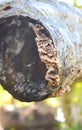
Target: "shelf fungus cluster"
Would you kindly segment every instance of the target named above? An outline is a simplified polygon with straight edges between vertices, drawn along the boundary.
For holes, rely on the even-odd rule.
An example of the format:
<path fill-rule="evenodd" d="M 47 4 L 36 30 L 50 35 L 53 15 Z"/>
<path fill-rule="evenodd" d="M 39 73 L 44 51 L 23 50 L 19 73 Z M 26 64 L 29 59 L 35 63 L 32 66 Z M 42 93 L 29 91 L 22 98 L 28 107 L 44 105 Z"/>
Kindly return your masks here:
<path fill-rule="evenodd" d="M 47 0 L 41 1 L 43 0 L 26 0 L 22 1 L 18 0 L 7 0 L 0 3 L 0 84 L 2 84 L 3 88 L 12 94 L 13 97 L 19 100 L 27 102 L 35 101 L 39 101 L 51 97 L 56 97 L 61 95 L 66 92 L 70 91 L 70 86 L 77 80 L 81 80 L 82 76 L 82 13 L 79 9 L 75 9 L 75 8 L 62 2 L 51 0 L 52 1 Z"/>

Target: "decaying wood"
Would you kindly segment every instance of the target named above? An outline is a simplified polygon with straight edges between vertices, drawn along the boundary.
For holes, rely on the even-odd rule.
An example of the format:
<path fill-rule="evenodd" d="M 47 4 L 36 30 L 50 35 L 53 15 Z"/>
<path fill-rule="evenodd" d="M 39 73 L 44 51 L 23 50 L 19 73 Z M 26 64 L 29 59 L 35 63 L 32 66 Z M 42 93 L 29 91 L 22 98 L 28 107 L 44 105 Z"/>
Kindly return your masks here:
<path fill-rule="evenodd" d="M 37 25 L 34 27 L 34 31 L 37 37 L 36 40 L 37 45 L 39 54 L 40 57 L 42 62 L 45 63 L 47 70 L 45 77 L 45 78 L 48 82 L 48 85 L 46 85 L 50 88 L 48 89 L 53 89 L 54 86 L 56 89 L 56 85 L 57 87 L 57 91 L 61 89 L 58 87 L 59 85 L 60 77 L 59 79 L 58 72 L 58 63 L 56 58 L 57 58 L 56 50 L 53 45 L 52 42 L 52 40 L 45 36 L 46 35 L 40 32 L 40 31 L 44 29 L 42 26 Z M 58 93 L 55 92 L 56 96 L 55 94 L 56 97 Z"/>
<path fill-rule="evenodd" d="M 6 90 L 7 90 L 16 98 L 22 101 L 37 101 L 42 100 L 49 97 L 55 97 L 61 95 L 61 94 L 70 90 L 69 87 L 77 79 L 82 77 L 82 21 L 82 13 L 79 9 L 75 9 L 75 8 L 62 2 L 51 0 L 52 1 L 44 0 L 45 1 L 39 0 L 30 0 L 26 1 L 26 0 L 22 1 L 16 0 L 8 0 L 0 3 L 0 82 Z"/>
<path fill-rule="evenodd" d="M 48 83 L 47 87 L 48 86 L 50 90 L 54 90 L 55 88 L 55 93 L 54 91 L 52 95 L 55 97 L 60 96 L 61 94 L 66 92 L 70 90 L 69 88 L 62 88 L 59 83 L 60 82 L 60 78 L 58 74 L 58 63 L 56 49 L 55 50 L 53 43 L 52 45 L 52 40 L 49 38 L 44 35 L 46 34 L 44 34 L 40 31 L 44 29 L 42 26 L 38 25 L 37 24 L 34 28 L 34 31 L 37 37 L 35 40 L 36 40 L 36 42 L 38 49 L 39 55 L 41 59 L 42 62 L 45 63 L 47 70 L 45 77 L 45 78 L 48 82 Z"/>

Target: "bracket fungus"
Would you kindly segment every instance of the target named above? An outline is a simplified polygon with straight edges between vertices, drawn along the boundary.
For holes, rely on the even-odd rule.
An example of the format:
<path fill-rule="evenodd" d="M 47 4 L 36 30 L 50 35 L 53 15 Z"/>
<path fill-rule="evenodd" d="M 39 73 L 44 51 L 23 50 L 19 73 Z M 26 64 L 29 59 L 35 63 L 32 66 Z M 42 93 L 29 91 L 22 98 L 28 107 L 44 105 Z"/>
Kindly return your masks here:
<path fill-rule="evenodd" d="M 45 1 L 39 0 L 7 0 L 0 3 L 0 82 L 5 90 L 11 93 L 13 97 L 19 100 L 28 102 L 35 101 L 39 101 L 45 99 L 49 97 L 56 97 L 70 90 L 71 85 L 76 79 L 80 79 L 82 76 L 82 13 L 79 9 L 75 9 L 75 8 L 62 2 L 54 0 L 48 1 L 50 0 L 43 0 Z"/>

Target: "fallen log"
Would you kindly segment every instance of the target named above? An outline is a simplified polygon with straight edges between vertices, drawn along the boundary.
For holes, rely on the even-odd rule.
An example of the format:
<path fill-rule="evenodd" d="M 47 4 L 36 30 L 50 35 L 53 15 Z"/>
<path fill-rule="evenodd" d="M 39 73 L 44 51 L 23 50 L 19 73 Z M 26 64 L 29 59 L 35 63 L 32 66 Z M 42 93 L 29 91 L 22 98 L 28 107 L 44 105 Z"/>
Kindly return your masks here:
<path fill-rule="evenodd" d="M 25 0 L 21 1 L 17 0 L 7 0 L 0 3 L 0 82 L 5 89 L 13 95 L 13 97 L 18 99 L 18 100 L 30 102 L 33 101 L 39 101 L 49 97 L 55 97 L 59 96 L 63 93 L 69 91 L 69 87 L 76 79 L 80 79 L 82 76 L 82 20 L 82 13 L 79 9 L 75 9 L 75 8 L 62 2 L 51 0 L 52 1 L 44 0 L 45 1 L 39 0 Z"/>

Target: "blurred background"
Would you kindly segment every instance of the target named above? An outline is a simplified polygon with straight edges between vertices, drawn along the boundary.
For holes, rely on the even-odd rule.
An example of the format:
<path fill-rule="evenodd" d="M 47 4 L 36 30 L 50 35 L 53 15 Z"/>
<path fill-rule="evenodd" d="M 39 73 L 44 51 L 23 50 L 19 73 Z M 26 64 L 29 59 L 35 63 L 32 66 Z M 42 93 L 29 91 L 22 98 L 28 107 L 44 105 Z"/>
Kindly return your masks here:
<path fill-rule="evenodd" d="M 3 90 L 2 86 L 0 84 L 0 130 L 82 130 L 82 82 L 77 82 L 73 84 L 71 92 L 63 95 L 62 97 L 54 98 L 47 99 L 47 100 L 35 103 L 36 102 L 28 103 L 20 102 L 20 101 L 13 99 L 13 98 L 7 91 Z M 82 0 L 60 0 L 69 3 L 80 9 L 82 9 Z"/>

